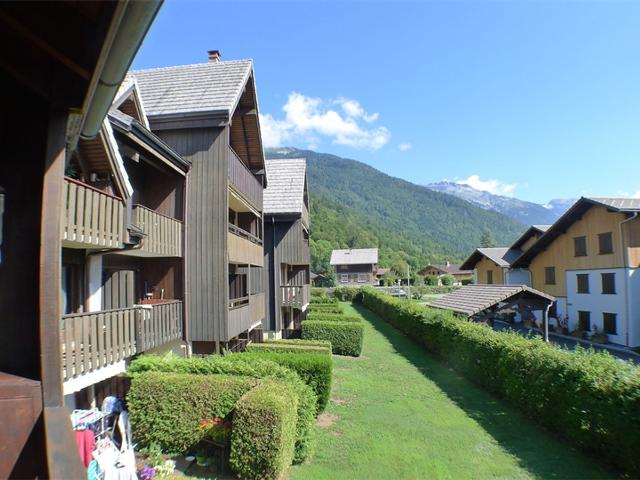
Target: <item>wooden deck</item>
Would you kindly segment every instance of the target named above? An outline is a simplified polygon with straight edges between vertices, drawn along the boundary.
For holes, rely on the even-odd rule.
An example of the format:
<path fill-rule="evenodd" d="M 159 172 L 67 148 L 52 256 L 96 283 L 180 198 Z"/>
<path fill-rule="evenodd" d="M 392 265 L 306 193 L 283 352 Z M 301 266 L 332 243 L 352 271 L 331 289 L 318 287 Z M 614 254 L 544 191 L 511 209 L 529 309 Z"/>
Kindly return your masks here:
<path fill-rule="evenodd" d="M 152 256 L 173 257 L 180 257 L 183 255 L 182 236 L 183 225 L 181 221 L 158 213 L 148 208 L 141 205 L 134 205 L 132 215 L 132 220 L 135 225 L 142 229 L 145 235 L 142 242 L 142 246 L 138 251 Z"/>

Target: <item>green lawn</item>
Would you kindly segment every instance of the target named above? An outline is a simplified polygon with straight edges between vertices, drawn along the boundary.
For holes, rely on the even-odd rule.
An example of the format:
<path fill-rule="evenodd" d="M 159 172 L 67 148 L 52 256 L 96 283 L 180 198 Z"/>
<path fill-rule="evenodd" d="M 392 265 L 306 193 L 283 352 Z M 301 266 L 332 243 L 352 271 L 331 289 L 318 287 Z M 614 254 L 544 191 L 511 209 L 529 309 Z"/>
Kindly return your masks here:
<path fill-rule="evenodd" d="M 311 462 L 291 468 L 291 479 L 406 479 L 567 478 L 576 479 L 611 478 L 615 476 L 488 394 L 477 388 L 430 356 L 421 348 L 367 310 L 343 304 L 349 313 L 359 313 L 366 318 L 363 356 L 357 359 L 335 356 L 332 400 L 321 420 L 324 426 L 318 426 L 318 442 L 317 451 Z"/>

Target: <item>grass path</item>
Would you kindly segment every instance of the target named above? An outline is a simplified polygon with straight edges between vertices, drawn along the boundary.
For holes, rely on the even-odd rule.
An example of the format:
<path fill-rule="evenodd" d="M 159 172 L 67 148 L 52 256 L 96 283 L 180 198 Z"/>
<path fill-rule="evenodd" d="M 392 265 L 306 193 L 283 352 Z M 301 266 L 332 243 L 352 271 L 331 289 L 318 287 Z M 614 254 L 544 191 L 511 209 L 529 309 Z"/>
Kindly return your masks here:
<path fill-rule="evenodd" d="M 614 476 L 496 399 L 473 385 L 431 357 L 421 348 L 367 310 L 344 304 L 349 313 L 359 313 L 365 317 L 365 339 L 363 357 L 356 359 L 345 357 L 334 357 L 334 382 L 331 401 L 318 427 L 318 446 L 314 458 L 305 465 L 293 467 L 290 474 L 291 479 L 467 479 L 508 478 L 581 479 L 610 478 Z"/>

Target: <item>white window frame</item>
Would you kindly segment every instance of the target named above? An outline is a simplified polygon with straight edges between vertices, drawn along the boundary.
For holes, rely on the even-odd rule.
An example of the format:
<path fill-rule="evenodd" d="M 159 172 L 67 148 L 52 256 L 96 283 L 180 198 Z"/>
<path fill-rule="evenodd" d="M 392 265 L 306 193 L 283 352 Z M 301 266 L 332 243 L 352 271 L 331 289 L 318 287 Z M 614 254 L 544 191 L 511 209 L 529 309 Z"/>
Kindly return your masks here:
<path fill-rule="evenodd" d="M 340 283 L 348 283 L 349 274 L 340 274 Z"/>
<path fill-rule="evenodd" d="M 368 279 L 368 274 L 364 273 L 359 273 L 358 276 L 357 282 L 360 283 L 367 283 Z"/>

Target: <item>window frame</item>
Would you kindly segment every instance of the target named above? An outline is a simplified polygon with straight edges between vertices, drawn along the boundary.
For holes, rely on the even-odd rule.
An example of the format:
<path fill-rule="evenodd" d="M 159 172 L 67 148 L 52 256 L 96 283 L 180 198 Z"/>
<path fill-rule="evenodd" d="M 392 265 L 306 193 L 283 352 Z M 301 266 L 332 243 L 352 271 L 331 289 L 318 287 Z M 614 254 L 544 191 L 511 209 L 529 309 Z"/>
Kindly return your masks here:
<path fill-rule="evenodd" d="M 590 285 L 589 274 L 587 273 L 577 273 L 576 276 L 576 294 L 590 294 Z M 586 278 L 586 289 L 585 291 L 581 291 L 581 287 L 580 278 Z"/>
<path fill-rule="evenodd" d="M 544 267 L 545 277 L 545 285 L 556 285 L 556 283 L 555 266 L 551 266 L 547 267 Z M 549 276 L 550 277 L 549 273 L 553 274 L 552 275 L 552 281 L 548 281 L 550 280 Z"/>
<path fill-rule="evenodd" d="M 368 281 L 368 274 L 366 273 L 358 273 L 357 282 L 358 283 L 367 283 Z"/>
<path fill-rule="evenodd" d="M 614 272 L 601 272 L 600 277 L 601 275 L 601 293 L 604 295 L 613 295 L 617 294 L 616 287 L 616 282 L 615 278 L 616 276 Z M 612 282 L 611 284 L 612 290 L 610 291 L 605 291 L 605 276 L 609 277 L 607 278 L 612 278 Z"/>
<path fill-rule="evenodd" d="M 574 257 L 583 257 L 588 256 L 588 252 L 587 239 L 586 235 L 582 235 L 582 236 L 573 237 L 574 241 Z M 583 241 L 584 243 L 584 251 L 579 253 L 578 249 L 578 241 Z"/>
<path fill-rule="evenodd" d="M 340 276 L 340 283 L 348 283 L 349 281 L 349 276 L 347 272 L 347 274 L 341 273 Z"/>
<path fill-rule="evenodd" d="M 603 312 L 602 314 L 603 326 L 603 332 L 608 335 L 617 335 L 617 313 L 609 312 Z M 611 321 L 612 319 L 613 323 L 613 327 L 614 325 L 613 331 L 608 330 L 607 327 L 607 319 Z"/>
<path fill-rule="evenodd" d="M 578 313 L 578 329 L 582 331 L 588 332 L 591 331 L 591 312 L 589 311 L 584 311 L 580 310 L 576 313 Z M 581 314 L 585 314 L 587 323 L 587 328 L 583 328 L 583 319 Z"/>
<path fill-rule="evenodd" d="M 599 255 L 603 255 L 612 254 L 614 253 L 613 246 L 613 239 L 612 232 L 605 232 L 598 234 L 598 241 Z M 609 240 L 609 250 L 604 252 L 602 246 L 603 248 L 602 242 L 604 238 L 608 238 Z"/>
<path fill-rule="evenodd" d="M 490 285 L 494 284 L 493 281 L 493 270 L 487 270 L 487 284 Z"/>

